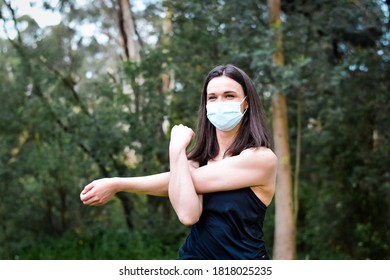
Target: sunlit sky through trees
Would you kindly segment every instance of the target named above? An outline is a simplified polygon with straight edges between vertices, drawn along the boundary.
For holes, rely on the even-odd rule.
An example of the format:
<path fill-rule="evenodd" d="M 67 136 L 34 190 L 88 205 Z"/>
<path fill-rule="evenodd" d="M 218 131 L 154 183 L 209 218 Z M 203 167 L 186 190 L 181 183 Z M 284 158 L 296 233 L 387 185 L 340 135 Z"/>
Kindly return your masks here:
<path fill-rule="evenodd" d="M 59 6 L 59 0 L 30 0 L 32 1 L 24 0 L 12 0 L 10 2 L 12 7 L 15 11 L 17 17 L 25 15 L 28 15 L 34 19 L 41 28 L 48 26 L 60 24 L 61 20 L 61 14 L 57 11 L 50 10 L 44 8 L 44 2 L 48 2 L 51 6 L 55 8 Z M 10 38 L 14 38 L 16 36 L 16 32 L 13 28 L 13 22 L 9 20 L 4 28 L 4 22 L 0 21 L 0 37 L 7 37 L 4 33 L 4 29 L 6 29 Z M 84 26 L 80 26 L 79 30 L 83 34 L 87 36 L 91 36 L 95 31 L 95 27 L 91 24 L 85 24 Z M 140 0 L 131 1 L 135 10 L 143 10 L 145 7 L 144 1 Z M 76 5 L 80 7 L 86 4 L 88 0 L 77 0 Z M 7 8 L 2 10 L 3 14 L 4 12 L 6 17 L 9 17 Z"/>

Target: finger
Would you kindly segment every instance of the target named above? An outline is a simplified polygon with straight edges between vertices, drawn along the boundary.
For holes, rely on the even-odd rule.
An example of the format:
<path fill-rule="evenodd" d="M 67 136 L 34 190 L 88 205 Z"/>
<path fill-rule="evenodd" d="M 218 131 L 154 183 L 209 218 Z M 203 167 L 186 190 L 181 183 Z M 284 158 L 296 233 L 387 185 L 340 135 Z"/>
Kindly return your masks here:
<path fill-rule="evenodd" d="M 82 194 L 86 194 L 88 192 L 94 187 L 95 183 L 96 182 L 92 182 L 90 183 L 86 186 L 84 188 L 82 192 L 80 193 Z"/>
<path fill-rule="evenodd" d="M 81 200 L 83 201 L 87 201 L 93 197 L 93 193 L 91 192 L 90 192 L 92 188 L 90 188 L 86 191 L 81 192 L 80 197 Z"/>
<path fill-rule="evenodd" d="M 98 203 L 94 197 L 88 197 L 90 198 L 86 198 L 83 200 L 83 204 L 86 205 L 93 206 L 97 206 Z"/>

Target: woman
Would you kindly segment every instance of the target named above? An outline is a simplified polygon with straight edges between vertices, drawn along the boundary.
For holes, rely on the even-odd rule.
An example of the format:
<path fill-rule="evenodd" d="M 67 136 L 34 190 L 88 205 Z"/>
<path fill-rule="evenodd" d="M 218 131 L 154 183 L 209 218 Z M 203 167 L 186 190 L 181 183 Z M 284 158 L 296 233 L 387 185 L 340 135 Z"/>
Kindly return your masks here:
<path fill-rule="evenodd" d="M 232 65 L 221 65 L 209 72 L 204 84 L 199 113 L 198 134 L 194 148 L 187 156 L 186 149 L 195 134 L 192 129 L 182 125 L 172 127 L 169 149 L 170 172 L 141 177 L 121 178 L 106 178 L 95 181 L 86 186 L 80 196 L 84 204 L 95 206 L 104 204 L 120 191 L 158 195 L 168 195 L 172 205 L 181 223 L 191 226 L 191 231 L 180 251 L 179 259 L 269 259 L 263 239 L 263 223 L 267 207 L 271 202 L 274 194 L 276 173 L 276 157 L 271 149 L 271 136 L 266 124 L 264 113 L 258 96 L 251 80 L 242 70 Z"/>

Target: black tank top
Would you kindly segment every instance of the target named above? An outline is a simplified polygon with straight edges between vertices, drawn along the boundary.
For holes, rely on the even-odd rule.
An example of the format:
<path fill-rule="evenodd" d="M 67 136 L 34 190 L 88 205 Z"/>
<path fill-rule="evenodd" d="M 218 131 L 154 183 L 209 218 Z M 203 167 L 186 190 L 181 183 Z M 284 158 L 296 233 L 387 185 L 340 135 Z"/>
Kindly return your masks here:
<path fill-rule="evenodd" d="M 191 226 L 191 230 L 180 250 L 179 259 L 214 259 L 218 260 L 227 259 L 244 259 L 248 260 L 261 259 L 269 259 L 263 239 L 263 223 L 267 207 L 256 195 L 249 187 L 241 189 L 204 194 L 203 197 L 203 210 L 200 218 L 198 222 Z"/>

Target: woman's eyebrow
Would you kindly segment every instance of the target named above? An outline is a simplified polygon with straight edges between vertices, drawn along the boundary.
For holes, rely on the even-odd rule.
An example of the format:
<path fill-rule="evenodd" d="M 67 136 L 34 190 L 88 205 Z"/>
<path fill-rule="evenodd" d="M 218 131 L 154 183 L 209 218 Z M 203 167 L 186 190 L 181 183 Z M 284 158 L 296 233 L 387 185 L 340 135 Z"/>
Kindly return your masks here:
<path fill-rule="evenodd" d="M 226 94 L 233 93 L 237 94 L 237 92 L 233 90 L 226 90 L 228 91 L 224 91 L 223 94 Z M 206 94 L 208 95 L 216 95 L 216 93 L 212 92 L 208 93 Z"/>

